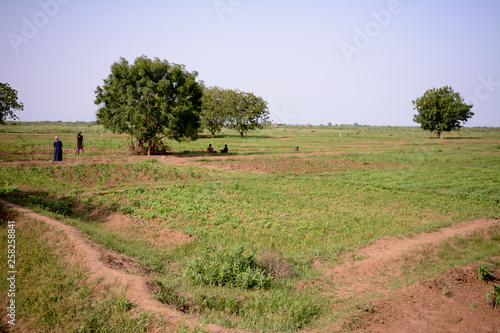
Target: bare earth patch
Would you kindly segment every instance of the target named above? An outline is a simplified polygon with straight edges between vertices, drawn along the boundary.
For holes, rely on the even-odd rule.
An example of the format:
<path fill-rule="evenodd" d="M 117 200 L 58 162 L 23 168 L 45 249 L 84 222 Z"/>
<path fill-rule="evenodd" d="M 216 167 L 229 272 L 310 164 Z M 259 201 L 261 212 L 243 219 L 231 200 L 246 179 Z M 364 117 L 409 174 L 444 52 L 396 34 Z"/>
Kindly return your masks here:
<path fill-rule="evenodd" d="M 463 267 L 455 267 L 445 270 L 436 277 L 430 278 L 401 289 L 390 299 L 376 299 L 371 301 L 375 312 L 358 318 L 359 329 L 355 332 L 458 332 L 500 332 L 500 309 L 492 307 L 486 303 L 486 293 L 492 289 L 493 283 L 489 282 L 479 281 L 477 277 L 477 268 L 480 263 L 473 263 Z"/>
<path fill-rule="evenodd" d="M 405 257 L 427 244 L 437 245 L 454 236 L 464 236 L 474 231 L 485 231 L 491 226 L 500 224 L 499 220 L 482 219 L 474 221 L 459 223 L 436 232 L 418 234 L 410 238 L 385 237 L 358 251 L 355 259 L 333 268 L 326 267 L 320 262 L 316 262 L 314 267 L 323 270 L 323 276 L 316 281 L 302 281 L 298 286 L 326 282 L 334 287 L 326 293 L 342 299 L 376 294 L 381 297 L 371 300 L 372 304 L 361 310 L 359 315 L 353 319 L 353 329 L 363 332 L 500 332 L 500 310 L 487 307 L 485 295 L 492 285 L 477 280 L 477 263 L 447 270 L 435 277 L 425 279 L 394 293 L 387 287 L 392 278 L 401 276 L 401 267 Z M 54 219 L 43 216 L 25 208 L 1 201 L 6 205 L 32 218 L 43 221 L 56 230 L 65 234 L 67 239 L 62 255 L 71 263 L 82 263 L 89 269 L 92 280 L 103 279 L 102 283 L 108 284 L 120 292 L 124 287 L 129 301 L 137 305 L 136 311 L 153 311 L 163 317 L 169 325 L 178 327 L 183 323 L 193 328 L 200 324 L 194 319 L 159 302 L 149 293 L 147 272 L 141 271 L 136 262 L 117 253 L 102 248 L 91 241 L 74 228 Z M 75 165 L 85 163 L 104 163 L 131 162 L 154 158 L 165 164 L 193 165 L 203 167 L 251 172 L 275 172 L 284 160 L 294 161 L 290 156 L 298 156 L 307 158 L 302 163 L 309 163 L 308 156 L 329 155 L 340 155 L 344 152 L 282 154 L 262 157 L 251 156 L 229 156 L 197 154 L 187 155 L 143 156 L 115 157 L 111 156 L 71 157 L 59 162 L 30 160 L 0 163 L 0 166 L 15 165 Z M 95 218 L 105 218 L 106 227 L 127 235 L 141 233 L 142 237 L 165 246 L 179 245 L 190 240 L 190 235 L 153 225 L 146 229 L 137 221 L 125 215 L 117 214 L 106 216 L 96 209 Z M 390 165 L 366 164 L 361 162 L 357 165 L 349 160 L 337 159 L 324 167 L 332 169 L 342 167 L 395 167 Z M 278 163 L 274 169 L 251 161 L 275 159 Z M 232 332 L 236 331 L 214 325 L 207 325 L 203 328 L 215 332 Z M 332 323 L 330 327 L 314 331 L 328 332 L 343 329 L 339 323 Z M 205 159 L 217 159 L 221 161 L 199 161 Z"/>
<path fill-rule="evenodd" d="M 320 279 L 327 279 L 333 282 L 333 284 L 342 287 L 332 291 L 334 295 L 343 298 L 354 296 L 361 297 L 366 293 L 388 294 L 387 284 L 392 278 L 401 276 L 401 267 L 404 256 L 409 254 L 427 244 L 438 244 L 454 236 L 465 236 L 474 231 L 486 230 L 491 226 L 500 224 L 500 220 L 482 219 L 472 221 L 459 223 L 450 227 L 444 228 L 436 232 L 424 233 L 418 234 L 411 238 L 406 237 L 400 238 L 389 236 L 375 242 L 371 245 L 359 250 L 354 257 L 363 259 L 349 262 L 331 269 L 332 268 L 322 267 L 321 263 L 316 263 L 316 267 L 322 269 L 324 274 Z"/>
<path fill-rule="evenodd" d="M 130 216 L 119 213 L 114 213 L 106 217 L 105 228 L 110 231 L 117 232 L 123 236 L 132 237 L 140 236 L 140 238 L 150 241 L 152 243 L 164 246 L 178 246 L 191 241 L 195 237 L 184 232 L 167 228 L 151 221 L 147 222 L 147 228 L 144 221 L 130 217 Z"/>
<path fill-rule="evenodd" d="M 159 315 L 171 325 L 178 327 L 183 324 L 187 325 L 192 328 L 200 326 L 213 332 L 233 332 L 236 330 L 232 330 L 216 325 L 201 325 L 194 319 L 162 304 L 153 297 L 150 293 L 147 286 L 148 278 L 141 275 L 134 275 L 141 270 L 134 265 L 132 260 L 123 259 L 120 254 L 113 253 L 107 250 L 103 251 L 99 246 L 92 242 L 73 227 L 65 224 L 55 219 L 41 215 L 33 211 L 11 203 L 0 200 L 0 203 L 19 212 L 31 218 L 42 221 L 51 226 L 54 230 L 63 232 L 66 236 L 69 244 L 72 244 L 72 249 L 64 254 L 74 257 L 69 262 L 77 262 L 84 265 L 89 269 L 90 277 L 93 280 L 103 279 L 101 283 L 106 284 L 118 292 L 125 290 L 126 294 L 128 300 L 137 306 L 135 311 L 151 311 Z M 136 272 L 134 274 L 128 273 L 132 271 Z M 238 330 L 238 332 L 246 332 L 243 330 Z"/>
<path fill-rule="evenodd" d="M 433 278 L 429 278 L 402 289 L 393 295 L 386 289 L 379 285 L 384 282 L 380 272 L 387 271 L 397 274 L 400 267 L 398 260 L 423 244 L 438 243 L 456 235 L 465 235 L 473 231 L 484 230 L 500 222 L 496 220 L 481 219 L 469 222 L 464 222 L 436 232 L 420 234 L 410 238 L 386 237 L 359 251 L 357 255 L 365 257 L 365 259 L 347 263 L 333 269 L 323 268 L 324 276 L 320 279 L 329 279 L 341 287 L 332 292 L 341 299 L 365 292 L 378 292 L 382 297 L 372 300 L 373 313 L 364 311 L 356 317 L 354 323 L 360 332 L 500 332 L 500 313 L 498 309 L 490 309 L 486 304 L 484 295 L 491 289 L 491 285 L 477 280 L 477 264 L 452 268 Z M 196 320 L 166 306 L 155 300 L 148 290 L 148 277 L 138 267 L 134 261 L 112 251 L 102 249 L 74 228 L 54 219 L 46 217 L 19 206 L 2 201 L 2 203 L 32 218 L 43 221 L 56 230 L 64 233 L 70 245 L 63 254 L 74 262 L 82 263 L 89 268 L 92 280 L 102 278 L 104 283 L 110 285 L 118 291 L 125 287 L 127 298 L 137 306 L 137 311 L 149 310 L 159 314 L 170 324 L 176 326 L 186 324 L 195 328 L 198 324 Z M 215 332 L 231 332 L 235 331 L 215 325 L 205 325 L 205 329 Z M 130 223 L 116 216 L 109 221 L 116 226 Z M 328 331 L 342 329 L 338 323 L 332 323 L 331 327 L 314 331 Z M 447 292 L 443 294 L 443 286 L 447 287 Z M 341 283 L 350 280 L 350 284 Z"/>

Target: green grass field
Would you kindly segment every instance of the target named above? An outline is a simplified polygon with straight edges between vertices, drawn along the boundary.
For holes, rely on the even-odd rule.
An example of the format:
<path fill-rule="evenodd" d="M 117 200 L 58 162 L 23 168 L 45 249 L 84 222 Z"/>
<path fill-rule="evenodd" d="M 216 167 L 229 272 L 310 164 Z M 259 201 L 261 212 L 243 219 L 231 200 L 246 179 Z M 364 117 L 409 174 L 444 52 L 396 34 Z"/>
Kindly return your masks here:
<path fill-rule="evenodd" d="M 197 316 L 201 322 L 259 331 L 293 331 L 323 327 L 332 322 L 344 320 L 359 302 L 375 295 L 343 299 L 324 291 L 332 286 L 319 283 L 297 287 L 323 274 L 312 263 L 320 262 L 327 267 L 334 267 L 346 261 L 356 250 L 388 235 L 400 236 L 432 231 L 460 222 L 483 218 L 500 219 L 500 128 L 464 128 L 457 132 L 445 133 L 444 139 L 428 138 L 428 134 L 419 128 L 299 126 L 269 128 L 250 133 L 244 138 L 229 130 L 212 140 L 206 132 L 193 142 L 168 142 L 172 155 L 111 163 L 112 158 L 127 156 L 125 137 L 107 132 L 97 125 L 56 123 L 36 124 L 18 123 L 0 127 L 0 198 L 26 206 L 75 226 L 103 246 L 137 259 L 148 270 L 158 299 L 180 310 Z M 454 242 L 453 247 L 460 249 L 455 256 L 440 255 L 420 265 L 405 268 L 406 276 L 394 282 L 395 288 L 447 267 L 500 254 L 500 244 L 481 236 L 478 241 L 467 239 Z M 294 273 L 265 285 L 264 273 L 253 265 L 261 253 L 269 249 L 281 255 L 280 260 Z M 114 229 L 107 225 L 105 217 L 116 213 L 130 216 L 135 225 Z M 48 162 L 52 155 L 52 142 L 55 135 L 60 136 L 65 148 L 63 164 Z M 158 241 L 167 230 L 175 230 L 190 239 L 180 244 Z M 210 143 L 218 150 L 227 144 L 230 152 L 227 158 L 201 154 Z M 76 132 L 81 130 L 85 138 L 85 155 L 76 155 Z M 191 164 L 168 164 L 169 156 L 194 156 Z M 498 239 L 500 230 L 491 230 L 489 238 Z M 109 158 L 101 162 L 86 162 L 93 157 Z M 196 260 L 204 262 L 203 268 L 193 268 Z M 206 255 L 219 253 L 211 259 Z M 233 286 L 228 281 L 240 281 Z"/>

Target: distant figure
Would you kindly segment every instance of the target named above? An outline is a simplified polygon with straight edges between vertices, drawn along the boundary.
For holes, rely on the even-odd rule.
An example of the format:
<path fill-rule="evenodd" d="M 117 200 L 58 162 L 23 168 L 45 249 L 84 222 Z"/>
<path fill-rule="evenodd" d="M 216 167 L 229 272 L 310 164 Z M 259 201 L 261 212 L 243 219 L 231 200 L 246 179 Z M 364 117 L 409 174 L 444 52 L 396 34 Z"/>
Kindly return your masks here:
<path fill-rule="evenodd" d="M 207 147 L 206 152 L 210 154 L 214 152 L 213 148 L 211 144 L 209 144 L 208 149 Z"/>
<path fill-rule="evenodd" d="M 339 138 L 343 137 L 341 136 L 343 135 L 339 134 Z"/>
<path fill-rule="evenodd" d="M 221 150 L 221 153 L 228 153 L 228 148 L 226 143 L 225 147 Z"/>
<path fill-rule="evenodd" d="M 77 143 L 78 155 L 80 151 L 80 149 L 82 150 L 82 154 L 84 154 L 83 143 L 83 135 L 82 137 L 81 132 L 78 132 L 77 137 Z"/>
<path fill-rule="evenodd" d="M 298 152 L 299 151 L 299 147 L 298 146 L 293 150 L 296 151 Z"/>
<path fill-rule="evenodd" d="M 54 161 L 62 161 L 62 157 L 63 153 L 62 150 L 62 146 L 63 146 L 61 141 L 59 141 L 59 137 L 57 136 L 55 136 L 55 140 L 53 144 L 54 148 Z"/>

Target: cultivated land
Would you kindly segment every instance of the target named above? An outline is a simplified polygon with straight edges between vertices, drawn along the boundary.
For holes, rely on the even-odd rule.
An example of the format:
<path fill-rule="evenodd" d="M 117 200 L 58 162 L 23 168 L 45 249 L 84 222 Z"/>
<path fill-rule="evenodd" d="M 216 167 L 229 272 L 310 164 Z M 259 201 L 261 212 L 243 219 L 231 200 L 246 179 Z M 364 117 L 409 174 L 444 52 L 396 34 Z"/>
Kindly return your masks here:
<path fill-rule="evenodd" d="M 418 128 L 382 127 L 272 127 L 242 137 L 230 130 L 212 140 L 206 132 L 197 141 L 185 143 L 169 142 L 173 153 L 163 156 L 128 156 L 124 136 L 112 134 L 95 125 L 83 123 L 13 123 L 0 127 L 0 188 L 2 232 L 2 248 L 7 249 L 7 221 L 16 221 L 17 325 L 9 326 L 3 309 L 3 331 L 86 332 L 190 332 L 259 331 L 469 332 L 497 332 L 500 326 L 500 309 L 491 305 L 485 296 L 498 281 L 478 281 L 478 268 L 482 263 L 500 267 L 500 128 L 465 128 L 436 139 Z M 57 134 L 63 143 L 64 161 L 52 162 L 52 141 Z M 76 131 L 84 133 L 85 155 L 76 155 Z M 203 154 L 210 142 L 218 152 L 227 143 L 230 154 Z M 0 299 L 6 305 L 8 285 L 2 274 Z M 7 267 L 7 256 L 2 256 L 2 267 Z"/>

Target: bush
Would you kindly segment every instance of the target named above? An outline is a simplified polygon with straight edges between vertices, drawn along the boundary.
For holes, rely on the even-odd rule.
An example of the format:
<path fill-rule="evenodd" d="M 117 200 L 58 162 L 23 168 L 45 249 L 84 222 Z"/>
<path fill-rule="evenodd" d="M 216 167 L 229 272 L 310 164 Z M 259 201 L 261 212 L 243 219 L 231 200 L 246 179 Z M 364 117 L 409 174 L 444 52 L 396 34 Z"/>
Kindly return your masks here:
<path fill-rule="evenodd" d="M 263 270 L 256 262 L 254 254 L 245 255 L 244 247 L 240 246 L 230 249 L 226 247 L 220 248 L 213 246 L 209 246 L 203 250 L 200 257 L 188 262 L 182 276 L 196 283 L 202 283 L 215 286 L 226 286 L 247 289 L 260 288 L 265 289 L 269 289 L 274 279 L 272 275 Z"/>

